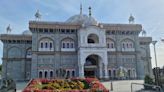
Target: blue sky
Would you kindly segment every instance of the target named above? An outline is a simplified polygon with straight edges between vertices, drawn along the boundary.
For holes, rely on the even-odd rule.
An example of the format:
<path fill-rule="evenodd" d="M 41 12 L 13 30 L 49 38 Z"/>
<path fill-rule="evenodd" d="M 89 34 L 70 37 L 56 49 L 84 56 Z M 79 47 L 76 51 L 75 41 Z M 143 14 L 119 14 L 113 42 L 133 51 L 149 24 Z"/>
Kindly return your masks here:
<path fill-rule="evenodd" d="M 73 15 L 78 14 L 79 14 L 79 7 L 81 2 L 83 6 L 83 13 L 88 14 L 88 7 L 91 6 L 92 8 L 92 15 L 98 22 L 113 23 L 128 23 L 128 18 L 131 13 L 135 18 L 135 23 L 140 24 L 142 24 L 147 33 L 147 36 L 152 36 L 154 40 L 158 40 L 157 46 L 156 47 L 157 51 L 157 55 L 158 65 L 160 67 L 164 65 L 164 43 L 160 42 L 160 38 L 164 37 L 164 26 L 161 24 L 164 24 L 164 10 L 163 12 L 164 6 L 164 0 L 1 0 L 0 5 L 0 34 L 6 33 L 6 27 L 10 24 L 12 28 L 12 33 L 17 34 L 19 34 L 28 29 L 28 24 L 29 20 L 34 20 L 34 15 L 37 9 L 39 9 L 42 15 L 42 20 L 51 21 L 64 21 L 66 20 Z M 150 45 L 151 49 L 152 63 L 154 67 L 154 56 L 153 49 L 152 45 Z M 1 41 L 0 43 L 0 57 L 2 57 L 3 51 L 3 45 Z M 0 63 L 2 63 L 1 59 Z"/>

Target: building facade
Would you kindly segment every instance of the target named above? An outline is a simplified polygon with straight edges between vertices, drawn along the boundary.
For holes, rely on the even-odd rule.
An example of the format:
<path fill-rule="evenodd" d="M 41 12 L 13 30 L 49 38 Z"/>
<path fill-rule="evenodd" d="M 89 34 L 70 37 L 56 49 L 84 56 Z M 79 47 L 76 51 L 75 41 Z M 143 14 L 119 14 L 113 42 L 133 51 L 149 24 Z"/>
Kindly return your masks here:
<path fill-rule="evenodd" d="M 74 77 L 87 77 L 108 78 L 106 79 L 113 78 L 140 79 L 144 78 L 145 75 L 152 75 L 152 71 L 150 51 L 149 45 L 153 39 L 150 37 L 140 37 L 139 35 L 142 30 L 142 24 L 117 24 L 99 23 L 92 17 L 91 14 L 87 15 L 81 13 L 77 15 L 70 17 L 67 21 L 63 22 L 53 22 L 36 20 L 34 21 L 29 21 L 29 30 L 25 31 L 21 34 L 1 34 L 0 39 L 3 43 L 3 55 L 2 62 L 3 60 L 2 72 L 3 70 L 2 76 L 7 77 L 9 76 L 16 80 L 28 80 L 32 78 L 39 78 Z"/>

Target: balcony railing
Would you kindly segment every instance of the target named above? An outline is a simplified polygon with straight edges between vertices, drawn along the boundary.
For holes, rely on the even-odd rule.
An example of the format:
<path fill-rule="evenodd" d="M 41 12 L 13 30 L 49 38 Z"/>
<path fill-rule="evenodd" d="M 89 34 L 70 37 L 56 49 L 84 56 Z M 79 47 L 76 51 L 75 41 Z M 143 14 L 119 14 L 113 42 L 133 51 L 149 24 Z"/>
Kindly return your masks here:
<path fill-rule="evenodd" d="M 122 51 L 135 51 L 135 49 L 133 48 L 122 48 Z"/>
<path fill-rule="evenodd" d="M 39 48 L 39 51 L 54 51 L 54 49 L 52 48 Z"/>
<path fill-rule="evenodd" d="M 61 51 L 75 51 L 75 48 L 61 48 Z"/>
<path fill-rule="evenodd" d="M 107 51 L 116 51 L 116 49 L 114 48 L 107 48 Z"/>
<path fill-rule="evenodd" d="M 32 58 L 32 55 L 27 55 L 26 58 Z"/>

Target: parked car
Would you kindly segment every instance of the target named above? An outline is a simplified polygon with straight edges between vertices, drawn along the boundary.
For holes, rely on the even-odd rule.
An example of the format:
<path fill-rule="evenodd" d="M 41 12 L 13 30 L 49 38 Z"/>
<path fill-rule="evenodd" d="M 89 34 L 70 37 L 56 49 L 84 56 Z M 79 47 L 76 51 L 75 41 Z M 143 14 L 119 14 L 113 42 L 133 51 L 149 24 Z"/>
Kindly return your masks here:
<path fill-rule="evenodd" d="M 6 79 L 0 79 L 0 92 L 16 92 L 16 84 L 14 80 L 9 78 L 4 78 Z"/>

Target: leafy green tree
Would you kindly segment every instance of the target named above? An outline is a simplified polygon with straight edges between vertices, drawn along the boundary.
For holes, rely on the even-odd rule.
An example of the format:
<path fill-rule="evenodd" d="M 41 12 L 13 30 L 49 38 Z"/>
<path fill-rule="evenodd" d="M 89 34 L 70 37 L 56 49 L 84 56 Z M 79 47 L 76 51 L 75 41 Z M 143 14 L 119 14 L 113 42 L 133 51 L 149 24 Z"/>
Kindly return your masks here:
<path fill-rule="evenodd" d="M 153 78 L 149 77 L 151 76 L 146 75 L 144 79 L 144 83 L 147 84 L 153 85 L 154 83 Z M 145 89 L 148 90 L 152 89 L 152 87 L 148 86 L 144 86 Z"/>

